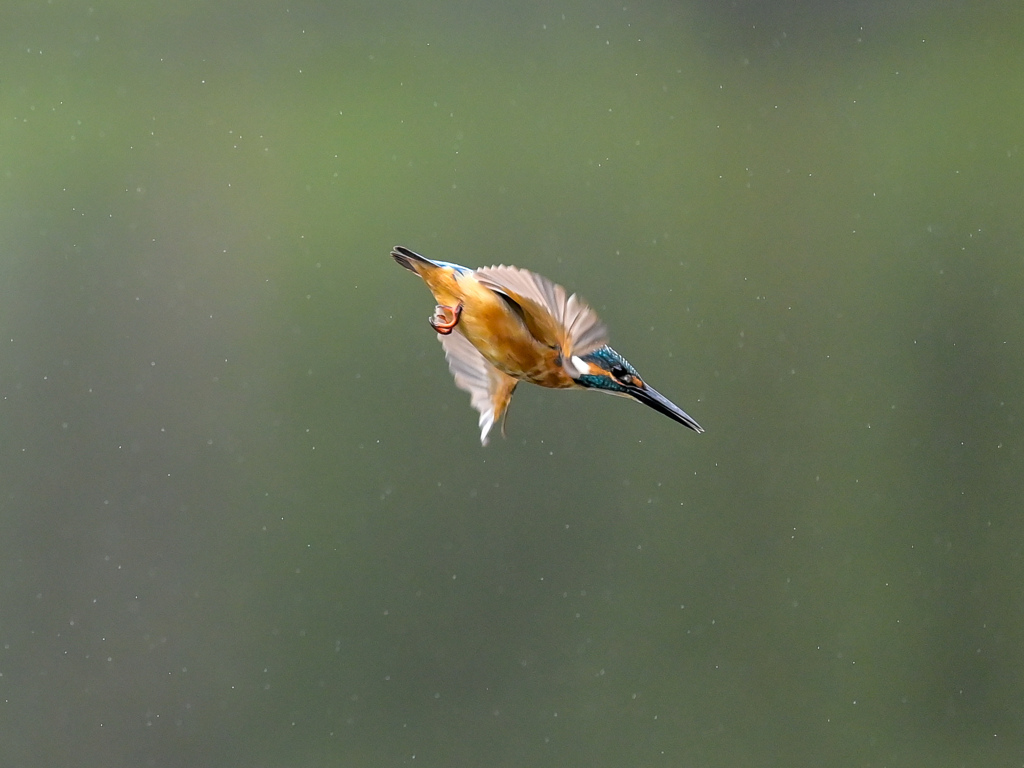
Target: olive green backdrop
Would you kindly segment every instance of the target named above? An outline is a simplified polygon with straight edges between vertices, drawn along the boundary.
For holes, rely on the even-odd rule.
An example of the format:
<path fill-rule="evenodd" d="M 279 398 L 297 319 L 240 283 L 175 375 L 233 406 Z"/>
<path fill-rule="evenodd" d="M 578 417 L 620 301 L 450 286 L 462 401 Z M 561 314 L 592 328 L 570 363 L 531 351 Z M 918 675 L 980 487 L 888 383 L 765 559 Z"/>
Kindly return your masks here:
<path fill-rule="evenodd" d="M 25 2 L 5 3 L 0 44 L 0 761 L 4 766 L 667 766 L 1011 766 L 1024 755 L 1024 162 L 1024 10 L 1019 3 L 706 3 L 236 2 Z M 540 272 L 588 298 L 611 329 L 612 342 L 648 380 L 707 428 L 702 436 L 623 399 L 520 387 L 504 439 L 483 450 L 467 395 L 454 387 L 427 319 L 434 303 L 422 284 L 387 257 L 395 243 L 469 266 L 508 262 Z"/>

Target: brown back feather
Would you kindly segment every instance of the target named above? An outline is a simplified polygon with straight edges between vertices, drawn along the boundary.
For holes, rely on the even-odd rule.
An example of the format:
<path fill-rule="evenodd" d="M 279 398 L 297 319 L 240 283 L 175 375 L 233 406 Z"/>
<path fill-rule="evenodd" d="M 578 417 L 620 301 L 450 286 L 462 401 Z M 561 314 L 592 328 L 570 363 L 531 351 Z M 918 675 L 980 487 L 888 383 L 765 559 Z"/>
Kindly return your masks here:
<path fill-rule="evenodd" d="M 538 340 L 550 345 L 557 343 L 566 356 L 585 354 L 607 343 L 607 331 L 595 312 L 577 295 L 568 295 L 563 287 L 534 272 L 514 267 L 501 265 L 476 269 L 474 275 L 480 283 L 493 290 L 508 295 L 522 306 L 526 325 Z"/>

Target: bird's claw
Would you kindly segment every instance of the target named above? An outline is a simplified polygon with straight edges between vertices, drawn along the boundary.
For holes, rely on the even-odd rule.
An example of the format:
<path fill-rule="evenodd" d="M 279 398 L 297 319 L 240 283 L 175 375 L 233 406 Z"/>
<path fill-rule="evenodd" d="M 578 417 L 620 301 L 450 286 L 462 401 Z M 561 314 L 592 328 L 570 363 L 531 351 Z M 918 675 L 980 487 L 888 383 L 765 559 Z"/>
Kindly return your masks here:
<path fill-rule="evenodd" d="M 462 312 L 462 304 L 461 302 L 454 308 L 443 305 L 436 305 L 434 314 L 429 320 L 430 325 L 438 334 L 445 335 L 450 335 L 458 323 Z"/>

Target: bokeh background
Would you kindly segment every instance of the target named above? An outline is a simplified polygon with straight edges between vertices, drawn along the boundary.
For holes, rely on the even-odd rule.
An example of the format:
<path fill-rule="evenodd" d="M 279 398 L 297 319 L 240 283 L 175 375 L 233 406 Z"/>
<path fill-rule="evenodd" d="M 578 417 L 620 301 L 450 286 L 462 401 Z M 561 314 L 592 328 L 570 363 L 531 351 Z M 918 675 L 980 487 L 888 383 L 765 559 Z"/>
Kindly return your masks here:
<path fill-rule="evenodd" d="M 1024 9 L 1019 2 L 394 2 L 18 2 L 4 3 L 0 45 L 0 762 L 6 766 L 1012 766 L 1024 757 L 1024 166 Z M 508 262 L 540 272 L 587 297 L 610 327 L 614 346 L 708 430 L 699 436 L 643 407 L 615 398 L 519 388 L 504 439 L 480 448 L 475 414 L 453 384 L 427 319 L 434 303 L 422 284 L 387 257 L 395 243 L 470 266 Z"/>

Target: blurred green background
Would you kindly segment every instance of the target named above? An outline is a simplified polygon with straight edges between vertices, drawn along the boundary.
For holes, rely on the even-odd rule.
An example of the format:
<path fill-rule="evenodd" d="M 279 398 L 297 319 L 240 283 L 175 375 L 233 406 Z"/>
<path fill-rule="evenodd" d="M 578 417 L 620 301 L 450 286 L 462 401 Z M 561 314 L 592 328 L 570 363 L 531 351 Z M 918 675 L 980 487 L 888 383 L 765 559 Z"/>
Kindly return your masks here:
<path fill-rule="evenodd" d="M 25 2 L 6 3 L 0 35 L 0 740 L 3 766 L 1011 766 L 1024 756 L 1024 257 L 1024 9 L 1019 2 L 521 2 Z M 393 244 L 471 266 L 506 262 L 538 271 L 588 298 L 610 328 L 613 346 L 708 430 L 701 436 L 623 399 L 520 387 L 504 439 L 483 450 L 467 395 L 454 387 L 427 319 L 434 303 L 422 284 L 387 257 Z"/>

